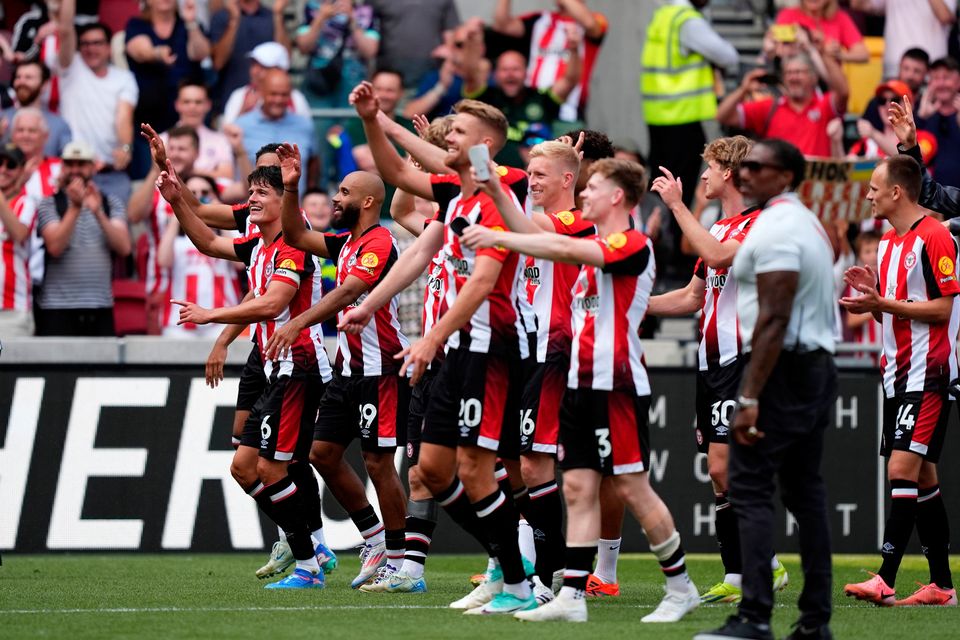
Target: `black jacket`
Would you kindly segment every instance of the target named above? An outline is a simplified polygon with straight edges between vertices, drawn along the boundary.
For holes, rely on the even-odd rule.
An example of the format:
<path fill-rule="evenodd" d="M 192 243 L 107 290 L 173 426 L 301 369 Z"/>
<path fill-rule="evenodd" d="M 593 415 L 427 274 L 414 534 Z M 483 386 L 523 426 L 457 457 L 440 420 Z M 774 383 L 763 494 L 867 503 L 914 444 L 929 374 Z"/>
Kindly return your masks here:
<path fill-rule="evenodd" d="M 960 188 L 942 185 L 933 180 L 924 168 L 919 204 L 923 207 L 942 214 L 947 219 L 951 219 L 950 226 L 951 234 L 960 235 L 960 206 Z M 897 147 L 901 155 L 908 155 L 918 162 L 923 169 L 924 165 L 919 145 L 915 145 L 909 149 L 905 149 L 902 144 Z"/>

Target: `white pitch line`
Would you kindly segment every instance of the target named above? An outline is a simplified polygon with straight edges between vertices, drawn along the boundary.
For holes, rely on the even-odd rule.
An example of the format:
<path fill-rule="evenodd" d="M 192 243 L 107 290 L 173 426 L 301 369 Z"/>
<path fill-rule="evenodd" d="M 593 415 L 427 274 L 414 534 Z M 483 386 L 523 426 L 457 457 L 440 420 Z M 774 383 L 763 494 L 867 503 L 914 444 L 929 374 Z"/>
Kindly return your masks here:
<path fill-rule="evenodd" d="M 0 615 L 7 614 L 20 614 L 24 615 L 39 614 L 74 614 L 97 613 L 146 613 L 235 612 L 258 611 L 313 611 L 336 610 L 368 610 L 372 608 L 401 610 L 408 609 L 446 609 L 450 607 L 442 605 L 377 605 L 372 603 L 368 605 L 298 606 L 294 607 L 290 606 L 265 607 L 261 606 L 237 607 L 169 607 L 117 608 L 31 609 L 20 609 L 0 610 Z"/>

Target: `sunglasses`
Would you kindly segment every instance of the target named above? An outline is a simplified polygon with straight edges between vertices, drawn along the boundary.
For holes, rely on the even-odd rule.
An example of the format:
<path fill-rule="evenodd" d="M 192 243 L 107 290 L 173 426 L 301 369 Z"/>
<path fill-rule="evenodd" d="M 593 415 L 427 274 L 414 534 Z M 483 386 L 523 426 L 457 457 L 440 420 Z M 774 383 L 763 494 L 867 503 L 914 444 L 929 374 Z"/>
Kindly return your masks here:
<path fill-rule="evenodd" d="M 0 167 L 9 170 L 15 170 L 17 169 L 22 165 L 12 158 L 0 158 Z"/>
<path fill-rule="evenodd" d="M 745 160 L 740 162 L 740 167 L 752 173 L 758 172 L 765 168 L 768 168 L 776 170 L 784 170 L 783 166 L 778 164 L 761 162 L 759 161 Z"/>
<path fill-rule="evenodd" d="M 890 96 L 892 97 L 882 97 L 878 98 L 878 106 L 885 106 L 892 103 L 902 105 L 902 97 Z"/>

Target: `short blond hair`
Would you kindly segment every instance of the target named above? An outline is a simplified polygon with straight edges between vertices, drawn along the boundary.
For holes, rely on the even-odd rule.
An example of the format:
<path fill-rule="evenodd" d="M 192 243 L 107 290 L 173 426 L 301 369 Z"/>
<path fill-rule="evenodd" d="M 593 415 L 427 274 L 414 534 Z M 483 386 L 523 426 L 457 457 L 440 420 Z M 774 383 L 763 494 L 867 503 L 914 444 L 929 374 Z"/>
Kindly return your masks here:
<path fill-rule="evenodd" d="M 610 158 L 603 158 L 594 162 L 590 167 L 591 175 L 598 174 L 612 181 L 623 190 L 626 203 L 630 209 L 639 204 L 646 191 L 647 181 L 646 172 L 643 166 L 636 162 L 624 159 Z"/>
<path fill-rule="evenodd" d="M 571 145 L 554 140 L 550 140 L 539 143 L 531 148 L 529 154 L 530 160 L 540 157 L 551 160 L 557 161 L 563 164 L 565 169 L 572 170 L 575 180 L 579 172 L 580 160 L 578 153 Z"/>
<path fill-rule="evenodd" d="M 424 131 L 422 137 L 426 142 L 445 150 L 447 149 L 447 145 L 446 138 L 451 128 L 453 117 L 455 117 L 451 115 L 434 118 Z"/>
<path fill-rule="evenodd" d="M 477 100 L 467 99 L 462 99 L 455 104 L 453 108 L 454 114 L 468 114 L 478 119 L 497 136 L 493 151 L 500 151 L 507 139 L 509 124 L 503 112 L 489 104 Z"/>
<path fill-rule="evenodd" d="M 754 145 L 753 141 L 741 135 L 729 137 L 721 137 L 709 143 L 706 147 L 702 155 L 703 160 L 708 163 L 712 161 L 717 163 L 721 169 L 731 171 L 733 184 L 739 187 L 739 171 L 741 162 Z"/>

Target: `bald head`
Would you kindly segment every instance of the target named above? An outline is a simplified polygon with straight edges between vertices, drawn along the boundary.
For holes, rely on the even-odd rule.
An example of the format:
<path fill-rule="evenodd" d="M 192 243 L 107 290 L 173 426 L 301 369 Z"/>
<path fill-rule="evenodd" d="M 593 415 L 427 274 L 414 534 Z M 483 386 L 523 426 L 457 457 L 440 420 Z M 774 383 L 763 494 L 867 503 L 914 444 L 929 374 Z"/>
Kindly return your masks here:
<path fill-rule="evenodd" d="M 380 177 L 373 173 L 365 171 L 356 171 L 345 176 L 332 200 L 333 210 L 332 223 L 335 228 L 361 231 L 377 223 L 385 196 L 385 189 L 384 184 Z"/>
<path fill-rule="evenodd" d="M 263 101 L 262 110 L 269 120 L 278 120 L 282 118 L 290 105 L 292 88 L 291 80 L 287 72 L 280 69 L 270 69 L 265 73 L 261 86 Z"/>

